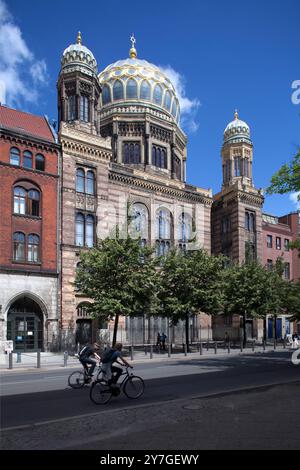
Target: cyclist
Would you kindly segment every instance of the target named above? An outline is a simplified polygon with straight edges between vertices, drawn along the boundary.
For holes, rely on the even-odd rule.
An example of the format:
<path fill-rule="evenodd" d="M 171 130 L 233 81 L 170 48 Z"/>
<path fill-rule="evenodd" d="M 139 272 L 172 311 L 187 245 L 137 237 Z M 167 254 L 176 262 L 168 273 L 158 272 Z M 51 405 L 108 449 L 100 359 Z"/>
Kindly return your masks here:
<path fill-rule="evenodd" d="M 105 374 L 108 384 L 113 386 L 117 383 L 119 378 L 122 374 L 122 368 L 118 367 L 111 365 L 116 362 L 122 365 L 121 363 L 116 360 L 120 359 L 124 365 L 128 367 L 133 368 L 123 357 L 121 352 L 123 347 L 122 343 L 116 343 L 114 348 L 109 349 L 102 354 L 102 369 Z"/>
<path fill-rule="evenodd" d="M 97 363 L 97 359 L 100 362 L 101 358 L 97 353 L 100 349 L 100 345 L 96 342 L 92 344 L 94 345 L 87 345 L 83 347 L 79 353 L 79 359 L 85 370 L 87 374 L 88 380 L 90 380 L 92 376 Z M 87 364 L 91 364 L 90 368 L 87 367 Z"/>

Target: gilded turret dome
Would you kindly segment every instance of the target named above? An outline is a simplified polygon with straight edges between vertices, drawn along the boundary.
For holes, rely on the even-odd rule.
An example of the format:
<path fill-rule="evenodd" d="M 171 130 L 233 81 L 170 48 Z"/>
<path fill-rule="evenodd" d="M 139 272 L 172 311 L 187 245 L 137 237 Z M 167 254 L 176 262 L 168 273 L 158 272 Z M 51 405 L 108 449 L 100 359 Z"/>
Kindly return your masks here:
<path fill-rule="evenodd" d="M 156 66 L 144 60 L 137 58 L 137 52 L 135 46 L 135 39 L 133 35 L 131 38 L 132 45 L 127 59 L 120 60 L 106 67 L 99 75 L 99 79 L 102 90 L 102 105 L 103 109 L 120 104 L 128 104 L 151 108 L 163 113 L 170 120 L 179 121 L 180 114 L 179 103 L 174 87 L 169 78 Z"/>
<path fill-rule="evenodd" d="M 244 141 L 249 143 L 253 143 L 251 142 L 250 133 L 250 129 L 247 123 L 246 122 L 239 119 L 237 110 L 236 110 L 234 115 L 234 119 L 233 121 L 229 123 L 224 131 L 224 143 L 229 143 L 240 142 Z"/>
<path fill-rule="evenodd" d="M 76 44 L 72 44 L 64 50 L 63 55 L 61 61 L 62 68 L 62 72 L 67 71 L 79 70 L 89 75 L 97 75 L 97 63 L 95 58 L 92 52 L 86 47 L 82 43 L 81 33 L 78 32 Z"/>

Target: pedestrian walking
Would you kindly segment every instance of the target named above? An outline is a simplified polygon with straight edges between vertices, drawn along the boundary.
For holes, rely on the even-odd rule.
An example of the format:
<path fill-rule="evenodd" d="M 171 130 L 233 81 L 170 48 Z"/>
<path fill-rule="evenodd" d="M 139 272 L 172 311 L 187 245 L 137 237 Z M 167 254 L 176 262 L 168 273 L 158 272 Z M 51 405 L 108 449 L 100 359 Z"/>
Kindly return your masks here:
<path fill-rule="evenodd" d="M 166 349 L 165 346 L 165 342 L 167 337 L 164 332 L 160 335 L 161 350 L 162 348 L 165 352 Z"/>

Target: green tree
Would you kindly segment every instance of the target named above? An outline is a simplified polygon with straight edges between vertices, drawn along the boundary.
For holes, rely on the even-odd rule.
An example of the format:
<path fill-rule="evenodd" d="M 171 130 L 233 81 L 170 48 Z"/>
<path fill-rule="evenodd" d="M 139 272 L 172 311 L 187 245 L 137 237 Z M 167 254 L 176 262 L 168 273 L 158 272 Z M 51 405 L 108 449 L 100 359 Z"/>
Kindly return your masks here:
<path fill-rule="evenodd" d="M 80 253 L 80 264 L 76 275 L 75 286 L 81 293 L 93 300 L 88 309 L 93 318 L 98 318 L 105 321 L 114 320 L 113 345 L 116 344 L 118 325 L 120 315 L 129 316 L 138 316 L 151 311 L 152 300 L 155 293 L 156 271 L 151 248 L 141 246 L 141 241 L 127 236 L 122 239 L 117 229 L 115 238 L 108 238 L 99 241 L 95 248 Z"/>
<path fill-rule="evenodd" d="M 267 189 L 267 194 L 272 194 L 276 193 L 283 194 L 291 192 L 300 192 L 300 149 L 296 155 L 289 164 L 285 164 L 272 176 L 271 181 L 271 185 Z M 300 199 L 299 195 L 298 198 Z"/>
<path fill-rule="evenodd" d="M 294 192 L 298 193 L 298 200 L 300 200 L 300 149 L 298 152 L 289 164 L 287 163 L 282 166 L 271 178 L 271 185 L 267 189 L 267 194 L 272 194 L 276 193 L 283 194 Z M 299 250 L 299 257 L 300 255 L 300 237 L 290 244 L 290 248 Z"/>
<path fill-rule="evenodd" d="M 162 260 L 159 283 L 158 296 L 160 303 L 160 309 L 159 313 L 169 318 L 173 324 L 177 324 L 179 320 L 185 321 L 186 341 L 187 347 L 189 350 L 189 331 L 188 324 L 190 316 L 199 312 L 203 311 L 209 314 L 216 314 L 220 312 L 223 303 L 222 286 L 223 258 L 219 257 L 209 256 L 205 251 L 200 250 L 183 253 L 173 250 Z"/>
<path fill-rule="evenodd" d="M 266 286 L 267 286 L 268 273 L 263 266 L 254 262 L 250 262 L 242 265 L 234 264 L 227 268 L 225 272 L 225 314 L 239 314 L 243 319 L 243 344 L 246 345 L 247 338 L 246 333 L 246 318 L 264 318 L 268 312 L 270 307 Z"/>

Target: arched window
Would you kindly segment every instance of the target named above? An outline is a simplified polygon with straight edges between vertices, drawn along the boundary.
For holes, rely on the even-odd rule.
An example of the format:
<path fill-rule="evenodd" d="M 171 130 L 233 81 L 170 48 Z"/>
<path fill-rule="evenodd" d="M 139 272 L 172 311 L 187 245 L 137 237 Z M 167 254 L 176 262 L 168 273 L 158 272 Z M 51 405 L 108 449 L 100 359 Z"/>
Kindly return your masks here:
<path fill-rule="evenodd" d="M 123 162 L 129 164 L 138 164 L 141 162 L 141 158 L 140 143 L 138 142 L 130 142 L 132 143 L 125 142 L 123 145 Z"/>
<path fill-rule="evenodd" d="M 76 118 L 76 96 L 74 95 L 72 95 L 68 97 L 68 120 L 75 120 Z"/>
<path fill-rule="evenodd" d="M 105 105 L 111 102 L 111 94 L 110 89 L 108 85 L 104 85 L 102 91 L 102 101 L 103 105 Z"/>
<path fill-rule="evenodd" d="M 152 146 L 152 165 L 157 166 L 155 167 L 167 169 L 168 165 L 167 164 L 167 153 L 165 148 L 157 146 Z"/>
<path fill-rule="evenodd" d="M 31 215 L 35 216 L 39 216 L 40 195 L 39 191 L 32 189 L 28 192 L 28 214 Z"/>
<path fill-rule="evenodd" d="M 26 190 L 23 188 L 18 186 L 14 188 L 14 213 L 17 214 L 21 214 L 25 215 L 26 211 Z"/>
<path fill-rule="evenodd" d="M 40 249 L 39 251 L 40 238 L 39 236 L 34 234 L 30 234 L 28 237 L 28 246 L 27 257 L 29 262 L 38 262 L 39 260 L 39 255 Z"/>
<path fill-rule="evenodd" d="M 241 176 L 241 158 L 239 157 L 235 157 L 234 160 L 234 176 L 237 177 Z"/>
<path fill-rule="evenodd" d="M 21 232 L 16 232 L 13 234 L 14 250 L 14 260 L 17 261 L 25 261 L 25 235 Z"/>
<path fill-rule="evenodd" d="M 20 164 L 20 152 L 18 148 L 12 147 L 10 150 L 10 164 L 17 166 L 21 165 Z"/>
<path fill-rule="evenodd" d="M 150 85 L 148 81 L 144 80 L 143 80 L 141 84 L 140 91 L 140 97 L 141 99 L 150 101 L 151 91 Z"/>
<path fill-rule="evenodd" d="M 152 148 L 152 165 L 157 166 L 156 163 L 156 148 L 154 145 Z"/>
<path fill-rule="evenodd" d="M 153 102 L 156 104 L 161 105 L 162 99 L 162 89 L 160 85 L 156 84 L 153 91 Z"/>
<path fill-rule="evenodd" d="M 179 219 L 178 230 L 178 239 L 182 242 L 187 242 L 191 239 L 192 231 L 192 219 L 190 215 L 184 212 L 180 215 Z"/>
<path fill-rule="evenodd" d="M 83 169 L 81 168 L 77 168 L 76 173 L 76 191 L 84 193 L 85 191 L 85 173 Z"/>
<path fill-rule="evenodd" d="M 95 193 L 95 176 L 93 171 L 89 170 L 88 172 L 87 170 L 87 175 L 86 179 L 87 183 L 86 186 L 86 190 L 87 194 L 94 195 Z"/>
<path fill-rule="evenodd" d="M 35 158 L 35 166 L 36 170 L 43 171 L 45 170 L 45 159 L 43 155 L 39 154 L 37 154 Z"/>
<path fill-rule="evenodd" d="M 171 95 L 169 91 L 166 91 L 164 99 L 164 107 L 169 111 L 170 111 L 171 101 Z"/>
<path fill-rule="evenodd" d="M 113 99 L 115 100 L 119 100 L 124 98 L 124 90 L 123 83 L 119 80 L 118 80 L 114 83 L 113 90 Z"/>
<path fill-rule="evenodd" d="M 89 122 L 89 100 L 88 96 L 82 95 L 80 97 L 80 120 L 84 122 Z"/>
<path fill-rule="evenodd" d="M 165 209 L 160 209 L 157 211 L 156 218 L 156 238 L 169 240 L 170 239 L 171 229 L 171 215 L 169 211 Z"/>
<path fill-rule="evenodd" d="M 138 143 L 137 142 L 134 146 L 134 163 L 138 164 L 139 162 L 140 164 L 140 144 Z"/>
<path fill-rule="evenodd" d="M 86 218 L 86 223 L 85 238 L 85 242 L 86 246 L 91 247 L 93 247 L 94 243 L 94 218 L 92 215 L 88 215 Z"/>
<path fill-rule="evenodd" d="M 76 240 L 76 245 L 79 246 L 84 246 L 84 218 L 83 214 L 79 213 L 77 213 L 76 216 L 76 232 L 75 236 Z"/>
<path fill-rule="evenodd" d="M 26 168 L 32 168 L 33 166 L 33 164 L 32 153 L 28 151 L 24 151 L 23 156 L 23 166 Z"/>
<path fill-rule="evenodd" d="M 250 216 L 249 212 L 246 211 L 245 214 L 245 229 L 249 231 L 250 229 Z"/>
<path fill-rule="evenodd" d="M 125 143 L 123 147 L 123 152 L 124 154 L 123 159 L 124 163 L 130 163 L 130 148 L 128 143 Z"/>
<path fill-rule="evenodd" d="M 147 207 L 143 204 L 139 203 L 135 203 L 132 208 L 133 220 L 133 229 L 134 235 L 138 236 L 139 237 L 143 240 L 147 240 L 148 238 L 148 211 Z"/>
<path fill-rule="evenodd" d="M 133 99 L 137 98 L 137 84 L 135 80 L 134 79 L 130 79 L 127 81 L 126 88 L 126 98 L 130 98 Z"/>
<path fill-rule="evenodd" d="M 177 105 L 175 100 L 174 98 L 173 102 L 171 114 L 175 117 L 176 117 L 177 111 Z"/>

